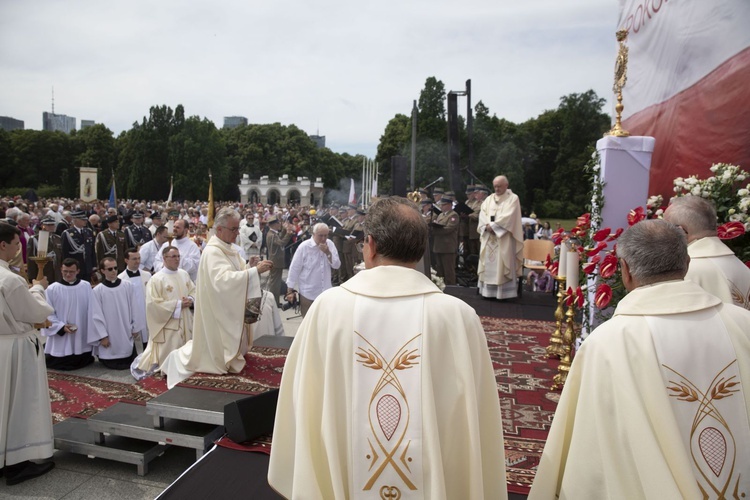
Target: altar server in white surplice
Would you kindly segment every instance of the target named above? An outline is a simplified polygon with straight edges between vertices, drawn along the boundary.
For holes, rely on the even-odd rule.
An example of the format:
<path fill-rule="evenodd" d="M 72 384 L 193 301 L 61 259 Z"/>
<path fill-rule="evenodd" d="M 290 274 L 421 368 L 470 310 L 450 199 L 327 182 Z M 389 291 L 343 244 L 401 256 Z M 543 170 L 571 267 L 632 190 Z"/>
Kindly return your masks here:
<path fill-rule="evenodd" d="M 366 268 L 342 285 L 325 291 L 315 300 L 294 338 L 283 373 L 277 409 L 269 469 L 269 484 L 286 498 L 327 499 L 342 498 L 507 499 L 502 422 L 495 378 L 482 325 L 474 310 L 456 298 L 444 294 L 415 267 L 423 255 L 428 232 L 415 204 L 403 198 L 391 197 L 376 202 L 367 213 L 363 254 Z"/>
<path fill-rule="evenodd" d="M 192 338 L 193 320 L 193 313 L 190 308 L 194 304 L 195 286 L 187 272 L 178 268 L 180 257 L 179 252 L 175 247 L 167 246 L 163 252 L 164 267 L 149 280 L 146 305 L 149 328 L 152 333 L 151 340 L 143 353 L 136 361 L 138 370 L 143 374 L 151 373 L 161 366 L 171 352 L 181 347 Z M 135 378 L 140 378 L 139 372 L 134 372 Z"/>
<path fill-rule="evenodd" d="M 734 252 L 717 237 L 717 219 L 716 210 L 710 202 L 697 196 L 674 197 L 664 214 L 664 219 L 682 228 L 687 233 L 688 247 L 688 254 L 691 260 L 686 278 L 694 282 L 710 293 L 720 298 L 724 302 L 731 303 L 750 310 L 750 269 L 739 259 L 735 256 Z"/>
<path fill-rule="evenodd" d="M 100 271 L 104 277 L 101 283 L 92 290 L 92 297 L 89 307 L 89 341 L 94 347 L 93 351 L 103 365 L 112 369 L 128 369 L 135 356 L 134 337 L 138 332 L 135 316 L 136 302 L 135 286 L 131 283 L 117 277 L 117 265 L 113 258 L 104 258 L 100 263 Z"/>
<path fill-rule="evenodd" d="M 530 494 L 529 499 L 587 499 L 592 498 L 657 499 L 746 498 L 750 493 L 750 435 L 750 312 L 720 300 L 684 278 L 688 265 L 687 243 L 683 231 L 664 220 L 646 220 L 629 227 L 618 240 L 617 252 L 622 268 L 622 281 L 629 293 L 618 303 L 613 318 L 599 326 L 583 343 L 572 364 Z"/>
<path fill-rule="evenodd" d="M 248 299 L 261 296 L 259 275 L 273 267 L 271 261 L 262 261 L 255 267 L 249 267 L 233 247 L 239 228 L 239 215 L 233 208 L 227 207 L 220 210 L 216 218 L 216 235 L 209 240 L 201 257 L 196 286 L 196 298 L 192 341 L 188 341 L 183 347 L 172 352 L 161 366 L 161 371 L 167 375 L 167 382 L 170 389 L 195 372 L 219 374 L 240 372 L 245 365 L 244 356 L 252 342 L 249 325 L 244 324 L 245 306 Z"/>
<path fill-rule="evenodd" d="M 93 362 L 92 349 L 88 339 L 89 308 L 92 292 L 90 283 L 79 278 L 79 264 L 76 259 L 68 258 L 63 261 L 61 268 L 62 278 L 60 282 L 54 283 L 47 288 L 46 295 L 47 301 L 54 309 L 54 313 L 47 318 L 51 324 L 48 328 L 41 329 L 41 333 L 47 337 L 45 348 L 47 368 L 61 370 L 75 370 L 87 366 Z"/>
<path fill-rule="evenodd" d="M 502 299 L 517 297 L 517 279 L 522 275 L 523 253 L 523 232 L 521 222 L 521 209 L 519 199 L 508 187 L 508 179 L 504 176 L 498 176 L 493 180 L 494 194 L 485 199 L 480 208 L 478 227 L 480 238 L 480 253 L 478 269 L 478 285 L 480 294 L 484 297 Z"/>
<path fill-rule="evenodd" d="M 145 349 L 149 340 L 149 332 L 146 317 L 146 287 L 152 275 L 149 271 L 139 269 L 141 259 L 139 251 L 132 248 L 125 251 L 125 259 L 126 269 L 117 277 L 133 284 L 135 288 L 136 301 L 134 305 L 134 312 L 137 330 Z"/>
<path fill-rule="evenodd" d="M 46 278 L 39 282 L 35 280 L 30 290 L 25 279 L 9 270 L 8 262 L 16 256 L 21 249 L 20 230 L 6 223 L 0 223 L 0 462 L 8 486 L 45 474 L 55 466 L 53 462 L 38 464 L 30 461 L 51 457 L 54 451 L 51 410 L 43 350 L 35 324 L 44 322 L 53 309 L 45 300 Z"/>
<path fill-rule="evenodd" d="M 154 271 L 158 272 L 164 265 L 162 252 L 165 247 L 170 245 L 176 247 L 180 253 L 180 268 L 186 270 L 195 284 L 198 282 L 198 269 L 201 256 L 201 249 L 189 238 L 188 225 L 186 220 L 182 219 L 178 219 L 173 226 L 174 239 L 170 242 L 163 243 L 160 249 L 156 254 L 154 260 Z"/>

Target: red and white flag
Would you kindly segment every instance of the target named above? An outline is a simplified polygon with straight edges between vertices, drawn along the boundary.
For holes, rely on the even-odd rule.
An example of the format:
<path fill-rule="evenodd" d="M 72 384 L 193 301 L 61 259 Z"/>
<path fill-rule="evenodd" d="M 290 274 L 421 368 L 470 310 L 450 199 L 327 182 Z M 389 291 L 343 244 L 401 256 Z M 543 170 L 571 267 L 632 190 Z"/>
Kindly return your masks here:
<path fill-rule="evenodd" d="M 354 180 L 352 177 L 351 182 L 348 203 L 357 205 L 357 200 L 355 190 L 355 185 Z"/>
<path fill-rule="evenodd" d="M 746 0 L 620 0 L 620 15 L 618 27 L 630 30 L 627 41 L 629 49 L 628 80 L 623 92 L 623 127 L 633 135 L 653 136 L 657 139 L 651 165 L 649 194 L 672 195 L 672 179 L 696 174 L 703 178 L 710 174 L 709 167 L 715 162 L 728 162 L 750 169 L 750 120 L 747 115 L 750 104 L 750 2 Z"/>

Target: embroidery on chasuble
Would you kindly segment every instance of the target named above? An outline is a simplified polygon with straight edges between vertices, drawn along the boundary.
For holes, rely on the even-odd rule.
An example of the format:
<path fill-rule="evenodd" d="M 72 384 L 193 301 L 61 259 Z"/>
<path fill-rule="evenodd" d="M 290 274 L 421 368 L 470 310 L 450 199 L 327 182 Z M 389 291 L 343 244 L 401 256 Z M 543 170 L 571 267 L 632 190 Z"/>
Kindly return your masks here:
<path fill-rule="evenodd" d="M 735 351 L 725 326 L 715 309 L 669 316 L 645 316 L 652 334 L 666 389 L 686 450 L 689 454 L 696 480 L 705 498 L 745 498 L 750 494 L 750 430 L 745 398 Z"/>
<path fill-rule="evenodd" d="M 395 305 L 394 300 L 358 297 L 354 310 L 355 328 L 353 343 L 353 414 L 352 431 L 353 473 L 352 494 L 369 491 L 377 492 L 380 498 L 393 499 L 423 497 L 421 378 L 422 360 L 423 296 L 401 298 Z M 366 316 L 359 312 L 360 307 L 368 312 Z"/>

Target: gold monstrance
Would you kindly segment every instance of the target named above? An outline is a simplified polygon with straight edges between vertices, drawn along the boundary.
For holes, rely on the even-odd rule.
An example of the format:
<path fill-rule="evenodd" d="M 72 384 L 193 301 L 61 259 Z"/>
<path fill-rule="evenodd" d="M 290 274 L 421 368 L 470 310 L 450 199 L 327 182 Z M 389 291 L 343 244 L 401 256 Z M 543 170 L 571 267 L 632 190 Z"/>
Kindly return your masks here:
<path fill-rule="evenodd" d="M 605 134 L 618 137 L 627 137 L 631 134 L 622 128 L 621 121 L 621 117 L 624 106 L 622 103 L 622 90 L 626 84 L 627 80 L 628 48 L 625 44 L 628 34 L 627 30 L 623 29 L 616 32 L 616 36 L 619 43 L 619 48 L 615 66 L 613 91 L 617 97 L 617 104 L 615 108 L 616 112 L 616 119 L 615 124 L 611 130 Z"/>

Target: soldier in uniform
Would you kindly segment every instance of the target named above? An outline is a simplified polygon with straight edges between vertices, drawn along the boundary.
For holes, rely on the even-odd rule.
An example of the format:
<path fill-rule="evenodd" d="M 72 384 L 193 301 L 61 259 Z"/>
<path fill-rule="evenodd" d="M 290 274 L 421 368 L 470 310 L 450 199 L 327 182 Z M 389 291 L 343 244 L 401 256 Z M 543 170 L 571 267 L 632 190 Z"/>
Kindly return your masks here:
<path fill-rule="evenodd" d="M 131 217 L 132 223 L 131 225 L 126 227 L 124 232 L 125 232 L 127 239 L 127 244 L 128 248 L 134 248 L 138 249 L 143 245 L 151 240 L 153 237 L 149 229 L 143 226 L 144 216 L 142 212 L 134 212 Z"/>
<path fill-rule="evenodd" d="M 334 224 L 329 223 L 329 239 L 333 242 L 339 256 L 343 265 L 343 236 L 336 233 Z M 332 283 L 335 285 L 342 283 L 341 276 L 341 266 L 337 269 L 332 269 Z M 339 215 L 338 207 L 333 205 L 329 208 L 328 215 L 338 219 Z"/>
<path fill-rule="evenodd" d="M 47 252 L 47 257 L 52 260 L 44 266 L 44 275 L 50 284 L 61 280 L 62 246 L 62 240 L 61 236 L 55 233 L 55 229 L 56 223 L 54 218 L 50 216 L 45 216 L 41 221 L 41 229 L 48 232 L 49 236 Z M 27 277 L 30 279 L 36 279 L 38 272 L 38 265 L 32 258 L 38 256 L 38 246 L 39 236 L 36 235 L 31 238 L 27 247 Z"/>
<path fill-rule="evenodd" d="M 268 280 L 269 280 L 268 289 L 273 295 L 278 305 L 281 294 L 281 286 L 283 269 L 285 268 L 285 247 L 290 242 L 292 234 L 290 230 L 290 224 L 285 224 L 282 228 L 280 221 L 273 215 L 268 221 L 269 230 L 265 239 L 268 251 L 268 260 L 272 261 L 274 267 L 270 270 Z"/>
<path fill-rule="evenodd" d="M 63 260 L 67 258 L 73 258 L 79 262 L 79 277 L 86 282 L 91 280 L 92 274 L 96 272 L 97 264 L 94 242 L 94 236 L 91 230 L 87 226 L 87 219 L 86 214 L 82 211 L 76 211 L 71 213 L 73 220 L 73 226 L 63 232 L 62 239 L 62 244 Z"/>
<path fill-rule="evenodd" d="M 357 254 L 356 248 L 355 237 L 345 234 L 343 242 L 342 276 L 341 277 L 342 283 L 344 282 L 353 276 L 354 258 Z M 347 217 L 345 221 L 343 221 L 343 229 L 350 232 L 354 230 L 357 222 L 357 205 L 349 203 L 346 213 Z"/>
<path fill-rule="evenodd" d="M 363 209 L 358 209 L 356 213 L 355 222 L 352 231 L 358 233 L 351 241 L 353 242 L 353 251 L 352 258 L 354 267 L 362 260 L 362 253 L 359 249 L 360 245 L 358 244 L 364 242 L 364 228 L 363 224 L 366 218 L 367 212 Z"/>
<path fill-rule="evenodd" d="M 459 240 L 463 247 L 463 255 L 469 255 L 470 226 L 468 214 L 462 213 L 459 216 Z M 475 185 L 467 185 L 466 191 L 465 193 L 467 197 L 466 205 L 470 207 L 469 203 L 472 199 L 475 191 Z M 436 203 L 441 203 L 437 199 Z"/>
<path fill-rule="evenodd" d="M 126 238 L 125 233 L 119 230 L 120 224 L 118 215 L 109 215 L 106 220 L 108 228 L 100 232 L 96 237 L 96 257 L 99 262 L 106 257 L 114 259 L 117 263 L 118 269 L 118 273 L 122 272 L 126 266 L 125 262 Z"/>
<path fill-rule="evenodd" d="M 479 214 L 483 200 L 489 192 L 487 188 L 480 185 L 476 185 L 471 197 L 467 202 L 467 205 L 474 211 L 468 215 L 469 223 L 469 240 L 468 254 L 478 256 L 480 248 L 479 239 L 478 226 Z"/>
<path fill-rule="evenodd" d="M 433 195 L 434 203 L 439 203 L 442 198 L 445 194 L 445 192 L 443 188 L 437 187 L 433 189 Z"/>
<path fill-rule="evenodd" d="M 441 200 L 439 205 L 441 212 L 437 217 L 432 224 L 433 240 L 433 251 L 436 261 L 436 268 L 438 276 L 443 277 L 446 285 L 456 285 L 456 274 L 455 270 L 458 241 L 459 218 L 457 213 L 452 210 L 452 204 L 454 200 L 446 195 Z"/>

